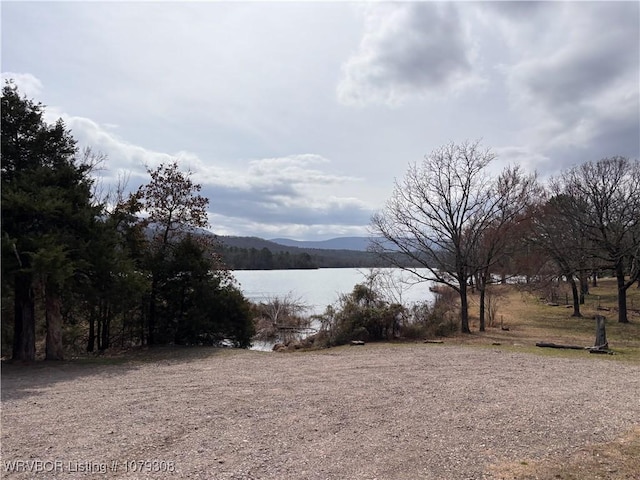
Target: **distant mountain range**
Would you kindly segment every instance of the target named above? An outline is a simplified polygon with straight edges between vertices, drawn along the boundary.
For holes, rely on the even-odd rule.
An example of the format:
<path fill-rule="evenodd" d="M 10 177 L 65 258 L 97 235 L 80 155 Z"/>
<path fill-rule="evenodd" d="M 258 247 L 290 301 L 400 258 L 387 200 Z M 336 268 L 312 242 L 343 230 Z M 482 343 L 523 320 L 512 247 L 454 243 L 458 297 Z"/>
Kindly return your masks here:
<path fill-rule="evenodd" d="M 210 231 L 198 228 L 194 228 L 184 232 L 191 234 L 216 237 L 219 243 L 217 249 L 226 265 L 232 270 L 253 269 L 328 268 L 363 268 L 392 266 L 389 260 L 383 259 L 377 254 L 368 250 L 371 239 L 367 237 L 340 237 L 322 241 L 300 241 L 283 238 L 268 240 L 258 237 L 217 235 Z M 398 253 L 398 261 L 405 263 L 402 255 Z M 148 235 L 153 235 L 153 227 L 148 227 Z"/>
<path fill-rule="evenodd" d="M 221 252 L 224 262 L 232 269 L 276 269 L 299 268 L 362 268 L 387 266 L 387 263 L 374 253 L 366 251 L 368 240 L 363 238 L 357 241 L 352 238 L 348 241 L 342 242 L 338 239 L 322 242 L 302 242 L 285 239 L 277 239 L 281 243 L 256 237 L 217 236 L 222 246 Z"/>
<path fill-rule="evenodd" d="M 271 239 L 268 241 L 281 245 L 307 249 L 340 250 L 367 251 L 371 241 L 370 237 L 340 237 L 321 241 L 301 241 L 284 238 L 279 238 Z"/>

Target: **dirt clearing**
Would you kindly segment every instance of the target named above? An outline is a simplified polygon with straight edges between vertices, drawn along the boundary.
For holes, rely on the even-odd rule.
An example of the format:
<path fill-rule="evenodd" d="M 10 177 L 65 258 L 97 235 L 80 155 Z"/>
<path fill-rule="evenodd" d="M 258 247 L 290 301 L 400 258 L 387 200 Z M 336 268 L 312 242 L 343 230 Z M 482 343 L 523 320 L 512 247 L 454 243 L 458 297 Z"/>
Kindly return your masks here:
<path fill-rule="evenodd" d="M 574 358 L 558 358 L 516 353 L 500 349 L 418 344 L 404 345 L 367 345 L 363 347 L 346 347 L 315 352 L 283 354 L 217 349 L 165 350 L 150 359 L 100 364 L 72 363 L 2 366 L 2 478 L 54 478 L 349 479 L 479 479 L 502 478 L 499 466 L 543 462 L 573 455 L 593 445 L 614 441 L 640 426 L 640 366 L 582 353 Z"/>

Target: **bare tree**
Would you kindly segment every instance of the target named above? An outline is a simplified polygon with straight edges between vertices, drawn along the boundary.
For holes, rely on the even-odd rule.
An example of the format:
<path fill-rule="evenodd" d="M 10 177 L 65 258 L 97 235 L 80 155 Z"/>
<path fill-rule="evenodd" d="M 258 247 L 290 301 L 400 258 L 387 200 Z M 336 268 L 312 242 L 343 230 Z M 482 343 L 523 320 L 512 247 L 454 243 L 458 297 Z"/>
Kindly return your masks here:
<path fill-rule="evenodd" d="M 449 286 L 459 293 L 461 307 L 461 332 L 470 334 L 467 291 L 469 278 L 477 267 L 475 259 L 476 247 L 481 237 L 494 220 L 501 201 L 495 194 L 494 184 L 485 169 L 496 156 L 488 149 L 483 149 L 477 141 L 459 144 L 451 143 L 436 149 L 419 164 L 411 164 L 402 183 L 396 182 L 393 194 L 382 211 L 372 217 L 373 236 L 383 238 L 373 242 L 373 249 L 395 265 L 410 271 L 419 278 Z M 411 261 L 427 269 L 427 274 L 398 261 L 398 250 Z"/>
<path fill-rule="evenodd" d="M 567 203 L 574 201 L 563 195 L 555 195 L 537 207 L 530 223 L 531 233 L 528 238 L 528 242 L 538 248 L 557 266 L 560 276 L 565 278 L 571 287 L 573 300 L 573 317 L 580 317 L 580 296 L 576 279 L 583 267 L 585 252 L 585 236 L 580 224 L 575 221 L 573 217 L 565 215 Z"/>
<path fill-rule="evenodd" d="M 614 157 L 586 163 L 564 172 L 551 184 L 555 194 L 564 194 L 569 201 L 564 205 L 563 214 L 582 226 L 590 244 L 589 255 L 614 271 L 617 280 L 618 298 L 618 320 L 622 323 L 628 323 L 626 296 L 627 289 L 640 278 L 638 255 L 640 243 L 640 163 L 636 160 L 630 160 L 624 157 Z"/>
<path fill-rule="evenodd" d="M 508 253 L 512 253 L 517 244 L 516 234 L 521 230 L 519 226 L 528 218 L 528 211 L 533 199 L 537 197 L 539 188 L 534 174 L 525 175 L 519 167 L 506 167 L 496 180 L 491 190 L 493 195 L 488 202 L 489 212 L 493 210 L 493 217 L 489 219 L 479 237 L 476 245 L 475 258 L 475 284 L 480 294 L 479 309 L 479 324 L 480 331 L 485 331 L 485 298 L 487 285 L 492 282 L 491 276 L 495 267 Z"/>

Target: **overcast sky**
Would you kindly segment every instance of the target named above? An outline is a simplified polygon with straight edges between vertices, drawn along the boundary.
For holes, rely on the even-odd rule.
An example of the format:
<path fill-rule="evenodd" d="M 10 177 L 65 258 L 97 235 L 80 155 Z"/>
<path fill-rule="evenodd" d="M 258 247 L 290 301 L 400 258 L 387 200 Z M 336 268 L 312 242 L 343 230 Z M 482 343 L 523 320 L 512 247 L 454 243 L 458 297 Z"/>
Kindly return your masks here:
<path fill-rule="evenodd" d="M 1 2 L 3 77 L 14 78 L 22 93 L 46 105 L 50 121 L 62 117 L 81 147 L 87 145 L 109 156 L 102 174 L 106 186 L 125 173 L 133 190 L 148 180 L 145 169 L 175 159 L 192 172 L 210 201 L 210 229 L 218 234 L 321 239 L 349 235 L 366 235 L 371 215 L 383 206 L 409 165 L 445 143 L 480 139 L 498 155 L 493 169 L 516 163 L 545 177 L 577 163 L 615 155 L 639 158 L 640 144 L 640 2 L 429 2 L 377 3 L 305 2 L 110 2 Z"/>

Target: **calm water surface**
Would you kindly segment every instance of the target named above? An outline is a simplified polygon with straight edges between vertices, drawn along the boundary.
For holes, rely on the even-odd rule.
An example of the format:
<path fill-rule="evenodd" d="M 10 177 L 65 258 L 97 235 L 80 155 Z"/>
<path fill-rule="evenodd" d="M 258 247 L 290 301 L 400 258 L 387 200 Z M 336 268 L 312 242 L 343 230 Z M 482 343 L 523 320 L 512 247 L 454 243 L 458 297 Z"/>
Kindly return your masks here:
<path fill-rule="evenodd" d="M 293 270 L 238 270 L 233 272 L 234 277 L 238 280 L 241 289 L 246 297 L 255 302 L 261 302 L 278 297 L 282 298 L 288 295 L 297 300 L 309 306 L 308 314 L 318 314 L 324 312 L 327 305 L 336 304 L 340 294 L 350 293 L 355 285 L 366 281 L 366 277 L 371 271 L 367 269 L 344 268 L 340 269 Z M 408 305 L 416 302 L 429 301 L 433 299 L 433 295 L 429 290 L 429 284 L 410 282 L 411 278 L 408 273 L 395 269 L 377 269 L 383 282 L 386 286 L 385 290 L 392 300 Z"/>

